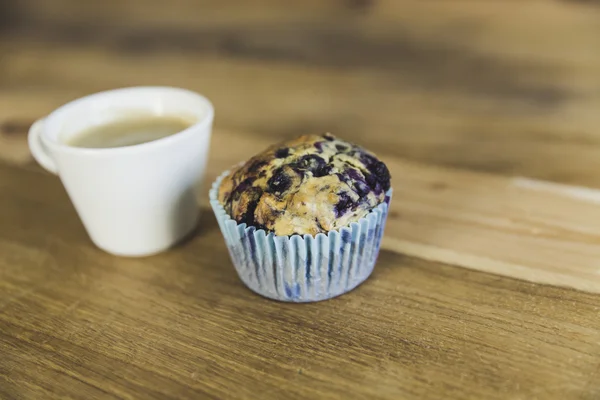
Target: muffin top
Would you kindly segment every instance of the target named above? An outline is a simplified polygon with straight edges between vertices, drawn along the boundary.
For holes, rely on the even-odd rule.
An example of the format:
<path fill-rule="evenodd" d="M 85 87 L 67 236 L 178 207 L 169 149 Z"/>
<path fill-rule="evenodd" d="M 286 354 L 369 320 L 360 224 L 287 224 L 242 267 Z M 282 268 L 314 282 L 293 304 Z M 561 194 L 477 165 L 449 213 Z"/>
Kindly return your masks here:
<path fill-rule="evenodd" d="M 364 217 L 385 199 L 385 194 L 390 187 L 390 175 L 386 165 L 369 152 L 356 145 L 338 139 L 330 134 L 318 135 L 307 135 L 272 146 L 231 171 L 223 180 L 220 186 L 218 197 L 230 217 L 240 223 L 280 235 L 307 234 L 314 235 L 341 228 Z"/>

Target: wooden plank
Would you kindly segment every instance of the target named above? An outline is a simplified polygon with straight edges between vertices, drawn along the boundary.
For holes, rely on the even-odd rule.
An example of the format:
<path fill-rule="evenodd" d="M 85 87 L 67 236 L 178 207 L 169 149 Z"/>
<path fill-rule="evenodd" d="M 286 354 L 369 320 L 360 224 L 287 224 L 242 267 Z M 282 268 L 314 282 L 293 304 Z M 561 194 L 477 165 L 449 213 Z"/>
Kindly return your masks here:
<path fill-rule="evenodd" d="M 192 29 L 124 27 L 112 30 L 81 22 L 90 32 L 66 31 L 65 36 L 53 37 L 55 24 L 38 31 L 18 31 L 0 42 L 4 56 L 0 62 L 0 94 L 2 125 L 31 121 L 72 98 L 100 90 L 129 85 L 166 84 L 187 87 L 206 93 L 217 105 L 217 126 L 260 133 L 276 139 L 310 131 L 329 130 L 381 152 L 417 161 L 599 187 L 599 159 L 598 112 L 600 105 L 600 53 L 593 50 L 600 37 L 595 8 L 525 2 L 522 12 L 529 18 L 545 10 L 550 22 L 530 25 L 527 18 L 508 19 L 510 7 L 497 5 L 486 19 L 484 8 L 448 8 L 449 18 L 425 16 L 427 10 L 411 5 L 402 21 L 409 33 L 384 19 L 382 23 L 349 21 L 349 25 L 316 21 L 312 28 L 272 20 L 241 25 L 235 20 Z M 474 30 L 449 29 L 460 20 L 487 22 Z M 559 45 L 540 45 L 541 37 Z M 13 150 L 5 157 L 15 163 Z M 23 160 L 27 153 L 21 149 L 18 160 Z"/>
<path fill-rule="evenodd" d="M 207 209 L 197 236 L 169 252 L 145 259 L 115 258 L 93 247 L 87 238 L 58 180 L 42 173 L 0 165 L 0 354 L 0 393 L 3 398 L 158 398 L 162 399 L 221 398 L 255 398 L 258 392 L 261 399 L 341 398 L 376 399 L 418 398 L 555 399 L 593 399 L 600 395 L 600 335 L 597 295 L 537 285 L 416 259 L 383 250 L 373 277 L 351 294 L 327 302 L 303 305 L 284 304 L 263 299 L 244 288 L 235 274 L 214 218 Z"/>
<path fill-rule="evenodd" d="M 522 178 L 510 178 L 445 168 L 427 166 L 394 157 L 385 160 L 391 172 L 395 194 L 382 247 L 401 255 L 407 255 L 538 283 L 569 287 L 600 294 L 600 191 Z M 270 140 L 242 132 L 216 130 L 214 134 L 209 165 L 208 182 L 237 162 L 244 160 L 268 145 Z"/>
<path fill-rule="evenodd" d="M 130 399 L 259 398 L 458 399 L 600 399 L 599 246 L 600 174 L 600 114 L 600 7 L 593 1 L 409 0 L 203 1 L 173 0 L 167 8 L 161 0 L 85 2 L 77 0 L 9 0 L 0 3 L 0 398 Z M 36 119 L 75 97 L 114 87 L 149 84 L 177 85 L 200 91 L 212 99 L 217 109 L 208 179 L 274 141 L 303 133 L 329 131 L 380 153 L 392 171 L 395 194 L 382 252 L 374 275 L 353 293 L 327 302 L 297 306 L 269 301 L 247 291 L 234 273 L 215 220 L 204 203 L 202 223 L 196 236 L 170 251 L 144 259 L 122 259 L 105 254 L 92 245 L 58 180 L 34 165 L 26 147 L 26 129 Z"/>
<path fill-rule="evenodd" d="M 395 192 L 386 231 L 383 247 L 398 254 L 404 254 L 540 283 L 571 287 L 600 294 L 600 191 L 522 178 L 510 178 L 413 163 L 394 156 L 385 160 L 392 175 L 392 181 Z M 259 151 L 268 144 L 266 140 L 245 133 L 217 131 L 213 141 L 212 159 L 210 163 L 210 176 L 217 176 L 221 171 Z M 224 151 L 228 143 L 238 143 L 237 150 Z"/>

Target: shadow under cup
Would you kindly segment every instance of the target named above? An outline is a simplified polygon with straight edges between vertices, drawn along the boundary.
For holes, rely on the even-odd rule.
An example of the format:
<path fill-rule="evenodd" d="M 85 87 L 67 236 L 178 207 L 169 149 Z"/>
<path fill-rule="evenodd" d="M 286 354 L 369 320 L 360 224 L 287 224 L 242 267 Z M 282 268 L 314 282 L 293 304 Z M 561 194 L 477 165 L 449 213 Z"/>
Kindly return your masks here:
<path fill-rule="evenodd" d="M 85 227 L 93 242 L 107 252 L 125 256 L 143 256 L 159 252 L 172 246 L 195 228 L 199 215 L 197 191 L 202 187 L 209 148 L 214 110 L 209 100 L 198 94 L 187 90 L 167 87 L 134 87 L 98 93 L 68 103 L 34 124 L 29 132 L 29 143 L 33 156 L 43 167 L 59 176 Z M 108 148 L 91 148 L 71 147 L 66 144 L 74 136 L 93 127 L 132 117 L 139 118 L 144 116 L 153 117 L 159 116 L 180 117 L 195 122 L 182 131 L 159 139 L 131 146 Z"/>

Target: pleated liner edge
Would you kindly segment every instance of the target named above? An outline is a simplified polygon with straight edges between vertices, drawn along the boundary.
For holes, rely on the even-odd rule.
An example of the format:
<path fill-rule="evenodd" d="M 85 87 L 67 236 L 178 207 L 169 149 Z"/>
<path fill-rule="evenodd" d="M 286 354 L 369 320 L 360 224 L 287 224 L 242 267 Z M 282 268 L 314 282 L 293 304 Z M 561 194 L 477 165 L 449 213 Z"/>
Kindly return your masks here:
<path fill-rule="evenodd" d="M 238 223 L 228 215 L 218 200 L 218 189 L 223 178 L 230 173 L 226 171 L 215 180 L 209 193 L 210 202 L 229 251 L 232 262 L 242 282 L 251 290 L 265 297 L 276 300 L 290 302 L 311 302 L 329 299 L 351 291 L 369 277 L 373 270 L 378 255 L 392 193 L 392 188 L 386 194 L 386 201 L 379 205 L 367 216 L 337 231 L 331 231 L 327 234 L 320 233 L 315 236 L 308 235 L 279 236 Z"/>

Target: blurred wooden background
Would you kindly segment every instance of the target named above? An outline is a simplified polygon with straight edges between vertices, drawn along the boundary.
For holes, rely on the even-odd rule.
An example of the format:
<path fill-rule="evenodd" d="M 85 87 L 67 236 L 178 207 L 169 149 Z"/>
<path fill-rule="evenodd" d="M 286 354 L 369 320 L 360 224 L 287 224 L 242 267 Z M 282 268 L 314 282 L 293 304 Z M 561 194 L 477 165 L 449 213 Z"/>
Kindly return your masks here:
<path fill-rule="evenodd" d="M 541 285 L 547 283 L 598 292 L 600 247 L 600 128 L 600 2 L 589 0 L 451 0 L 304 0 L 300 1 L 192 0 L 0 0 L 0 398 L 158 398 L 321 398 L 528 399 L 600 399 L 600 295 Z M 92 247 L 57 179 L 40 171 L 27 150 L 26 134 L 31 123 L 69 100 L 101 90 L 134 85 L 174 85 L 199 91 L 214 101 L 216 116 L 209 178 L 271 142 L 303 133 L 328 131 L 372 149 L 390 165 L 397 191 L 380 260 L 372 278 L 354 293 L 326 303 L 301 306 L 274 303 L 247 292 L 235 276 L 214 220 L 209 217 L 199 237 L 170 252 L 144 260 L 115 259 Z"/>
<path fill-rule="evenodd" d="M 22 164 L 31 161 L 24 146 L 24 132 L 31 122 L 64 102 L 95 91 L 122 86 L 150 84 L 184 86 L 204 93 L 214 101 L 217 111 L 216 128 L 250 131 L 276 139 L 306 132 L 328 130 L 371 147 L 381 154 L 392 151 L 412 160 L 512 175 L 516 174 L 562 182 L 600 186 L 600 12 L 600 6 L 595 1 L 399 1 L 395 0 L 213 1 L 177 0 L 168 3 L 156 0 L 112 0 L 100 2 L 68 0 L 5 0 L 0 7 L 0 120 L 2 136 L 2 157 Z M 392 136 L 395 140 L 393 150 L 387 143 Z"/>

